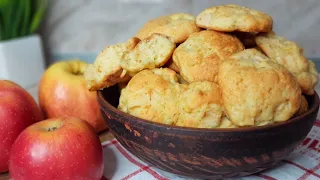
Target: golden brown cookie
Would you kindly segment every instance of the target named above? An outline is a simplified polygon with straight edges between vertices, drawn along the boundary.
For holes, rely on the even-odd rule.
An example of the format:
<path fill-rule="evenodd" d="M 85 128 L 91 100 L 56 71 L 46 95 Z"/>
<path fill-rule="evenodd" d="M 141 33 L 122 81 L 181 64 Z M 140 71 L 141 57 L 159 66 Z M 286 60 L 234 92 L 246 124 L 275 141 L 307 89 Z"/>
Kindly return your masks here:
<path fill-rule="evenodd" d="M 156 75 L 158 75 L 165 80 L 168 81 L 173 84 L 177 84 L 179 80 L 175 71 L 172 70 L 167 68 L 155 68 L 157 69 L 153 69 L 152 72 Z"/>
<path fill-rule="evenodd" d="M 239 31 L 244 32 L 268 32 L 272 30 L 273 26 L 273 22 L 272 18 L 268 15 L 262 12 L 248 8 L 249 7 L 240 6 L 232 4 L 227 5 L 210 7 L 206 9 L 199 14 L 196 18 L 196 23 L 198 27 L 209 29 L 225 32 Z"/>
<path fill-rule="evenodd" d="M 228 59 L 222 62 L 219 68 L 218 81 L 221 88 L 223 101 L 226 113 L 232 122 L 234 124 L 238 126 L 260 126 L 276 122 L 285 121 L 291 118 L 299 109 L 301 101 L 301 90 L 293 75 L 286 69 L 282 66 L 271 60 L 256 49 L 247 49 L 229 57 Z"/>
<path fill-rule="evenodd" d="M 179 118 L 176 125 L 181 126 L 187 127 L 206 128 L 214 128 L 219 126 L 221 122 L 223 115 L 223 106 L 221 100 L 221 93 L 218 84 L 211 82 L 206 81 L 202 82 L 194 82 L 186 86 L 186 90 L 180 95 L 179 104 L 178 102 L 179 110 Z"/>
<path fill-rule="evenodd" d="M 192 34 L 186 41 L 177 47 L 173 54 L 173 62 L 180 68 L 180 73 L 185 80 L 189 82 L 200 81 L 211 81 L 216 82 L 217 78 L 219 63 L 232 54 L 243 50 L 244 48 L 241 42 L 235 37 L 231 35 L 211 30 L 205 30 L 197 33 Z"/>
<path fill-rule="evenodd" d="M 297 116 L 301 115 L 308 111 L 309 106 L 307 101 L 304 95 L 302 95 L 301 98 L 301 102 L 298 112 L 294 115 Z"/>
<path fill-rule="evenodd" d="M 162 69 L 144 70 L 136 74 L 129 82 L 125 89 L 123 89 L 120 97 L 119 104 L 118 108 L 124 112 L 140 118 L 160 123 L 171 125 L 175 124 L 179 116 L 178 110 L 178 98 L 177 94 L 180 94 L 181 89 L 174 71 L 167 68 Z"/>
<path fill-rule="evenodd" d="M 147 69 L 152 69 L 160 67 L 164 65 L 168 61 L 172 54 L 176 46 L 172 39 L 170 37 L 160 34 L 153 34 L 145 39 L 141 41 L 135 46 L 133 50 L 128 51 L 124 52 L 123 56 L 120 60 L 120 64 L 123 69 L 129 72 L 131 76 L 137 73 L 142 70 Z"/>
<path fill-rule="evenodd" d="M 94 91 L 112 86 L 119 82 L 125 82 L 129 80 L 131 76 L 123 75 L 123 70 L 120 64 L 120 61 L 125 51 L 130 51 L 141 41 L 137 38 L 131 38 L 126 42 L 108 46 L 99 53 L 94 63 L 89 65 L 84 74 L 86 81 L 87 86 L 90 91 Z"/>
<path fill-rule="evenodd" d="M 183 42 L 193 33 L 200 31 L 200 28 L 196 26 L 195 22 L 195 18 L 193 15 L 182 13 L 176 13 L 178 14 L 174 14 L 166 16 L 162 16 L 155 19 L 153 19 L 146 23 L 138 32 L 136 36 L 137 37 L 141 39 L 143 39 L 148 38 L 151 34 L 156 33 L 164 34 L 165 35 L 173 38 L 175 43 L 179 43 Z"/>
<path fill-rule="evenodd" d="M 303 50 L 299 48 L 295 42 L 288 40 L 282 37 L 278 36 L 273 32 L 267 33 L 261 33 L 255 38 L 256 42 L 259 47 L 267 56 L 286 68 L 295 76 L 304 94 L 310 95 L 314 94 L 314 89 L 318 81 L 318 74 L 315 67 L 313 63 L 305 58 L 303 54 Z"/>
<path fill-rule="evenodd" d="M 302 89 L 304 94 L 311 95 L 313 95 L 315 91 L 315 88 L 318 82 L 319 77 L 318 74 L 317 70 L 314 64 L 311 60 L 308 60 L 308 70 L 299 74 L 295 75 L 297 79 L 299 84 L 300 84 L 301 88 Z"/>
<path fill-rule="evenodd" d="M 219 126 L 223 115 L 223 106 L 221 100 L 221 93 L 218 84 L 211 82 L 196 82 L 189 84 L 179 84 L 176 72 L 168 68 L 157 68 L 159 69 L 148 70 L 144 70 L 135 75 L 129 82 L 127 86 L 122 91 L 119 102 L 118 108 L 122 111 L 137 117 L 156 122 L 165 124 L 191 127 L 206 128 L 210 128 Z"/>

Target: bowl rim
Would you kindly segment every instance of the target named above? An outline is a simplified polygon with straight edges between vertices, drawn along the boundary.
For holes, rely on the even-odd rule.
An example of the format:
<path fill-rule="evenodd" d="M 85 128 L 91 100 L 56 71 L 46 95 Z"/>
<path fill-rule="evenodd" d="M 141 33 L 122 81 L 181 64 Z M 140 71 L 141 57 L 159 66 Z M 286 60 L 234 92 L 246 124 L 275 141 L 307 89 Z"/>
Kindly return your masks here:
<path fill-rule="evenodd" d="M 313 95 L 311 95 L 314 100 L 313 106 L 306 112 L 303 114 L 290 119 L 286 121 L 279 122 L 263 126 L 242 127 L 240 128 L 202 128 L 186 127 L 171 125 L 164 124 L 151 121 L 140 118 L 134 116 L 121 111 L 109 103 L 104 97 L 103 93 L 104 89 L 97 91 L 97 98 L 100 105 L 100 109 L 105 112 L 105 109 L 109 109 L 109 111 L 112 111 L 121 116 L 130 121 L 128 122 L 135 121 L 136 121 L 142 124 L 162 128 L 179 131 L 189 131 L 203 133 L 210 133 L 216 132 L 223 133 L 246 132 L 259 131 L 263 131 L 268 130 L 274 128 L 285 126 L 294 122 L 296 122 L 300 120 L 304 120 L 305 117 L 308 116 L 314 112 L 319 108 L 319 98 L 318 94 L 315 90 Z M 115 120 L 122 122 L 123 124 L 123 118 L 118 118 Z"/>

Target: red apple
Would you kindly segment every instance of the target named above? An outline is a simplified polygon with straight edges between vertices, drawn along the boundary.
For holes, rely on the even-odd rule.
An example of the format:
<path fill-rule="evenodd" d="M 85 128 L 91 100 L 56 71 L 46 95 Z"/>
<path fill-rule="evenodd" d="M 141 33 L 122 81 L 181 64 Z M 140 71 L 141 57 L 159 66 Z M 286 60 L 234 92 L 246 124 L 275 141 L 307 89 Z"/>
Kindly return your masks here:
<path fill-rule="evenodd" d="M 83 74 L 88 65 L 87 63 L 79 60 L 68 60 L 66 61 L 62 61 L 55 63 L 48 68 L 44 73 L 41 79 L 39 86 L 39 100 L 40 106 L 44 113 L 46 117 L 44 118 L 51 118 L 65 116 L 71 116 L 76 117 L 82 119 L 86 121 L 93 126 L 97 133 L 108 128 L 103 120 L 98 102 L 96 92 L 90 91 L 87 88 L 85 80 Z"/>
<path fill-rule="evenodd" d="M 102 147 L 100 141 L 93 128 L 86 121 L 71 117 L 67 117 L 63 118 L 54 118 L 41 121 L 30 126 L 23 131 L 16 140 L 12 147 L 9 169 L 10 177 L 15 180 L 25 179 L 28 180 L 63 180 L 67 179 L 74 180 L 78 179 L 89 180 L 100 180 L 103 174 L 103 168 L 104 170 Z"/>
<path fill-rule="evenodd" d="M 39 107 L 31 95 L 24 89 L 15 83 L 11 81 L 5 80 L 0 80 L 0 173 L 8 171 L 8 163 L 11 147 L 15 140 L 22 131 L 28 126 L 43 119 L 41 111 Z"/>

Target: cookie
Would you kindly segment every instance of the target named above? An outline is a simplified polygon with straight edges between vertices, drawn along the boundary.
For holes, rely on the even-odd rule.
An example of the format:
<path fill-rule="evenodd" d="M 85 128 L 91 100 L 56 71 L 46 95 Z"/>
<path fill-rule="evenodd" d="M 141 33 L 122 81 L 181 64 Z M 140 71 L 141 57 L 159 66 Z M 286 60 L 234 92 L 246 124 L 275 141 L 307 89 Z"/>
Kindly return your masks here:
<path fill-rule="evenodd" d="M 272 30 L 273 26 L 273 19 L 268 15 L 262 12 L 248 8 L 249 7 L 240 6 L 232 4 L 227 5 L 210 7 L 206 9 L 199 13 L 199 14 L 196 18 L 196 23 L 198 27 L 209 29 L 225 32 L 239 31 L 244 32 L 268 32 Z"/>
<path fill-rule="evenodd" d="M 304 95 L 301 96 L 301 101 L 300 106 L 298 112 L 294 115 L 297 116 L 301 115 L 308 111 L 309 106 L 307 101 Z"/>
<path fill-rule="evenodd" d="M 120 61 L 124 53 L 124 52 L 132 50 L 140 41 L 138 38 L 131 38 L 126 42 L 108 46 L 99 53 L 94 62 L 94 63 L 89 65 L 86 70 L 84 74 L 86 81 L 87 86 L 90 91 L 94 91 L 109 87 L 115 85 L 116 83 L 128 81 L 131 77 L 123 74 L 123 70 L 120 64 Z"/>
<path fill-rule="evenodd" d="M 218 84 L 211 82 L 196 82 L 189 84 L 180 84 L 178 80 L 176 72 L 168 68 L 158 68 L 151 70 L 144 70 L 138 73 L 131 79 L 126 87 L 121 92 L 118 108 L 122 111 L 137 117 L 162 124 L 175 125 L 187 127 L 208 128 L 218 127 L 220 125 L 223 115 L 223 107 L 221 99 L 221 93 Z"/>
<path fill-rule="evenodd" d="M 170 37 L 174 40 L 175 43 L 179 43 L 183 42 L 193 33 L 200 31 L 200 28 L 196 26 L 195 21 L 195 17 L 192 15 L 184 13 L 178 13 L 176 14 L 169 15 L 167 16 L 163 16 L 153 19 L 149 21 L 140 29 L 136 35 L 137 38 L 143 39 L 147 38 L 154 33 L 158 33 L 163 34 Z"/>
<path fill-rule="evenodd" d="M 197 33 L 192 34 L 186 41 L 178 46 L 175 50 L 173 54 L 173 61 L 179 68 L 181 76 L 188 82 L 201 81 L 209 81 L 216 82 L 217 78 L 219 63 L 229 56 L 235 53 L 242 51 L 244 47 L 240 41 L 235 37 L 231 35 L 211 30 L 205 30 Z"/>
<path fill-rule="evenodd" d="M 221 120 L 220 125 L 219 124 L 218 128 L 236 128 L 239 126 L 234 125 L 229 119 L 228 117 L 224 116 L 223 116 Z"/>
<path fill-rule="evenodd" d="M 165 80 L 168 81 L 173 84 L 177 84 L 179 81 L 178 77 L 177 76 L 176 72 L 175 72 L 170 69 L 166 68 L 156 68 L 158 69 L 153 69 L 152 72 L 156 75 L 158 75 Z"/>
<path fill-rule="evenodd" d="M 221 94 L 218 84 L 212 82 L 205 81 L 201 82 L 194 82 L 187 85 L 185 91 L 182 92 L 180 96 L 178 105 L 179 107 L 179 117 L 176 125 L 185 127 L 208 128 L 214 128 L 219 126 L 221 122 L 223 115 L 223 108 Z"/>
<path fill-rule="evenodd" d="M 299 48 L 299 46 L 294 42 L 286 39 L 277 35 L 273 31 L 268 33 L 260 33 L 256 36 L 255 40 L 259 48 L 270 58 L 290 71 L 296 78 L 301 88 L 303 93 L 309 95 L 314 95 L 314 89 L 318 81 L 318 74 L 314 65 L 312 62 L 307 60 L 303 54 L 303 50 Z"/>
<path fill-rule="evenodd" d="M 120 60 L 120 64 L 122 68 L 128 72 L 132 76 L 142 70 L 147 69 L 152 69 L 160 67 L 164 65 L 168 61 L 172 54 L 176 46 L 172 39 L 170 37 L 160 34 L 153 34 L 145 39 L 139 42 L 132 50 L 124 52 L 123 56 Z"/>
<path fill-rule="evenodd" d="M 238 126 L 261 126 L 277 122 L 285 121 L 291 118 L 299 109 L 301 101 L 301 90 L 294 76 L 285 68 L 267 57 L 256 49 L 246 49 L 244 51 L 234 54 L 220 64 L 218 77 L 218 81 L 221 89 L 225 112 L 232 122 L 234 124 Z"/>
<path fill-rule="evenodd" d="M 315 88 L 318 82 L 319 76 L 318 78 L 318 73 L 314 63 L 310 60 L 308 60 L 308 70 L 304 72 L 300 73 L 296 75 L 295 75 L 301 87 L 304 94 L 309 95 L 313 95 L 315 91 Z"/>
<path fill-rule="evenodd" d="M 173 125 L 175 124 L 179 116 L 178 102 L 178 98 L 177 94 L 180 94 L 181 89 L 177 79 L 176 74 L 173 70 L 167 68 L 163 68 L 163 69 L 145 70 L 142 71 L 133 76 L 126 87 L 122 91 L 120 96 L 118 109 L 124 112 L 137 117 L 151 121 L 164 124 Z"/>

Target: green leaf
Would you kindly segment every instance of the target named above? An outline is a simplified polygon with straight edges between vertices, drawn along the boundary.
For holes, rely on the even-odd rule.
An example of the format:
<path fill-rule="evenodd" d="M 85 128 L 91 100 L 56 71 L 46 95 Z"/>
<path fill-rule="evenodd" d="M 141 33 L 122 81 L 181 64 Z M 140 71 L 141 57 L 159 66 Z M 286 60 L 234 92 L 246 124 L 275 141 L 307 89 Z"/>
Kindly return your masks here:
<path fill-rule="evenodd" d="M 38 0 L 41 1 L 37 3 L 37 9 L 32 19 L 32 20 L 29 32 L 32 33 L 34 33 L 38 28 L 44 15 L 45 15 L 45 11 L 47 6 L 47 0 Z"/>
<path fill-rule="evenodd" d="M 35 32 L 39 27 L 42 20 L 44 16 L 47 5 L 48 0 L 0 0 L 0 40 L 6 40 L 22 36 L 26 36 L 30 34 Z"/>
<path fill-rule="evenodd" d="M 3 40 L 4 36 L 3 25 L 3 18 L 1 8 L 0 9 L 0 41 Z"/>
<path fill-rule="evenodd" d="M 13 8 L 12 4 L 8 5 L 6 7 L 2 7 L 1 9 L 3 17 L 3 23 L 4 29 L 3 27 L 4 33 L 3 41 L 4 40 L 6 40 L 12 38 L 11 35 L 12 28 L 11 19 L 12 15 L 13 17 L 12 11 L 13 13 Z"/>
<path fill-rule="evenodd" d="M 25 0 L 21 0 L 14 4 L 15 10 L 14 16 L 12 16 L 11 22 L 12 26 L 11 33 L 10 33 L 12 38 L 17 37 L 18 37 L 22 34 L 20 32 L 21 28 L 18 26 L 23 23 L 23 19 L 25 8 L 25 3 L 29 1 Z"/>
<path fill-rule="evenodd" d="M 12 3 L 14 1 L 12 0 L 0 0 L 0 8 L 4 7 Z"/>
<path fill-rule="evenodd" d="M 31 11 L 32 0 L 21 0 L 24 4 L 25 9 L 24 12 L 24 18 L 22 23 L 22 27 L 21 30 L 20 35 L 24 36 L 28 34 L 29 32 L 28 28 L 29 30 L 30 17 L 32 12 Z"/>
<path fill-rule="evenodd" d="M 3 38 L 3 33 L 1 19 L 0 22 L 0 42 Z M 1 18 L 1 13 L 0 16 Z"/>

